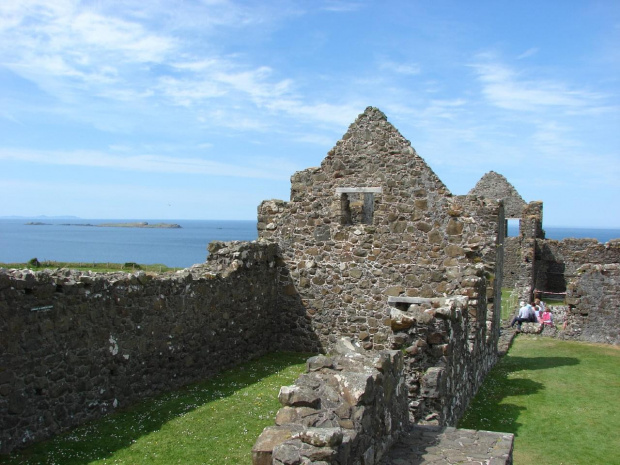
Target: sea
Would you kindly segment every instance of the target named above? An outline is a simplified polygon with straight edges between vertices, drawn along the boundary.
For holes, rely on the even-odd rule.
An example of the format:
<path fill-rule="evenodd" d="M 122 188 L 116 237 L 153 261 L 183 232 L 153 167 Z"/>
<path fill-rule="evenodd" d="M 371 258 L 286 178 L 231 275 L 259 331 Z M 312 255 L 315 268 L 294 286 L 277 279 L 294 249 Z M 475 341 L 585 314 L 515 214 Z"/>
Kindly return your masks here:
<path fill-rule="evenodd" d="M 33 258 L 43 261 L 106 263 L 124 263 L 155 264 L 185 268 L 205 261 L 208 254 L 206 245 L 214 240 L 229 241 L 234 240 L 251 241 L 257 239 L 257 222 L 250 220 L 220 220 L 94 219 L 21 218 L 17 219 L 0 219 L 0 263 L 24 263 Z M 550 239 L 579 238 L 593 238 L 603 242 L 620 237 L 620 229 L 592 229 L 561 227 L 545 227 L 546 237 Z M 145 222 L 150 224 L 163 223 L 175 223 L 182 227 L 177 229 L 106 227 L 80 226 L 86 224 Z M 509 235 L 516 235 L 516 230 L 511 230 L 509 224 Z M 41 225 L 26 224 L 32 222 L 45 223 Z"/>

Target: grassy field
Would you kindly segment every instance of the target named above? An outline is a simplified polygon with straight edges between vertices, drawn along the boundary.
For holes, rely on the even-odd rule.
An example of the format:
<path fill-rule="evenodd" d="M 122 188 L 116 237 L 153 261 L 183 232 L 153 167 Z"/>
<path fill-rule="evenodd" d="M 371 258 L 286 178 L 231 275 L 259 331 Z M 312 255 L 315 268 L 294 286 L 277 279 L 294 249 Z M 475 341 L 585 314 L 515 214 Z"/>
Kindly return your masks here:
<path fill-rule="evenodd" d="M 490 373 L 459 425 L 465 428 L 515 433 L 514 463 L 521 465 L 535 464 L 542 465 L 620 464 L 620 368 L 620 348 L 616 346 L 596 345 L 535 337 L 519 336 L 508 353 Z"/>
<path fill-rule="evenodd" d="M 33 259 L 26 263 L 0 263 L 0 268 L 5 268 L 9 269 L 13 268 L 18 269 L 28 268 L 36 271 L 46 269 L 67 268 L 82 271 L 109 272 L 116 272 L 121 271 L 128 272 L 132 272 L 141 270 L 147 272 L 152 272 L 157 273 L 180 270 L 182 268 L 172 268 L 165 265 L 159 264 L 144 265 L 131 262 L 125 263 L 112 263 L 106 262 L 102 263 L 94 262 L 68 262 L 46 261 L 40 262 Z"/>
<path fill-rule="evenodd" d="M 280 406 L 277 398 L 280 386 L 291 384 L 304 370 L 308 354 L 278 353 L 266 356 L 226 372 L 210 380 L 144 402 L 134 407 L 89 424 L 10 456 L 0 456 L 0 464 L 56 464 L 60 465 L 109 464 L 227 464 L 234 465 L 251 464 L 251 448 L 265 426 L 274 425 L 275 415 Z"/>

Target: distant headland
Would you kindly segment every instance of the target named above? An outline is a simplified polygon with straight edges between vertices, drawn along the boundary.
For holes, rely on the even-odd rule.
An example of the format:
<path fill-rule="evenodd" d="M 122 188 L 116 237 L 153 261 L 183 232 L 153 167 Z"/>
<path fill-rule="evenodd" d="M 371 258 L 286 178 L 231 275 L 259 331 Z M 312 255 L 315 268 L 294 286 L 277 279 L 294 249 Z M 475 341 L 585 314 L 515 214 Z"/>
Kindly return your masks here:
<path fill-rule="evenodd" d="M 147 222 L 129 222 L 125 223 L 103 223 L 99 224 L 81 223 L 63 223 L 59 225 L 64 226 L 69 226 L 92 227 L 112 227 L 135 228 L 150 228 L 173 229 L 177 229 L 182 227 L 178 224 L 172 223 L 162 223 L 150 224 Z M 25 225 L 41 226 L 52 225 L 51 223 L 37 222 L 29 222 Z"/>

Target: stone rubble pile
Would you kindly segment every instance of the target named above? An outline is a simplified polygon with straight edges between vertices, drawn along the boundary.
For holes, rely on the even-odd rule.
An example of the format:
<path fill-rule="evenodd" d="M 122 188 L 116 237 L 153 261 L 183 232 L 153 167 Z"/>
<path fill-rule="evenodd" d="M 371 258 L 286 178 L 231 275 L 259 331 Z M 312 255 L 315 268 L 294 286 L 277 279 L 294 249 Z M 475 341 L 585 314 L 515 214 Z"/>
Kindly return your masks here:
<path fill-rule="evenodd" d="M 282 387 L 278 396 L 283 407 L 278 411 L 275 421 L 276 426 L 266 428 L 255 443 L 252 453 L 254 465 L 339 464 L 375 463 L 398 438 L 407 425 L 407 395 L 402 374 L 403 357 L 400 351 L 388 351 L 368 352 L 345 338 L 338 342 L 329 356 L 319 355 L 308 360 L 307 373 L 299 377 L 294 385 Z"/>

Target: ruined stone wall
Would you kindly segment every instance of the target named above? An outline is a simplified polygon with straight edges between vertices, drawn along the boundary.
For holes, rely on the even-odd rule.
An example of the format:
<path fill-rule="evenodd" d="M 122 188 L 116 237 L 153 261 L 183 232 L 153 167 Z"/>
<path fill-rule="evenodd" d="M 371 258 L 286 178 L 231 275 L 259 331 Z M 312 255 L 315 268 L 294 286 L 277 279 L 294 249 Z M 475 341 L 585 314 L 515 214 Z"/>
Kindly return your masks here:
<path fill-rule="evenodd" d="M 407 410 L 407 395 L 403 373 L 403 357 L 400 351 L 366 351 L 349 340 L 343 340 L 335 344 L 331 356 L 317 356 L 308 361 L 306 374 L 301 375 L 293 385 L 283 387 L 280 391 L 279 398 L 283 407 L 278 411 L 275 422 L 276 426 L 266 428 L 256 442 L 252 452 L 254 465 L 288 464 L 299 463 L 323 465 L 330 464 L 348 465 L 376 463 L 408 427 Z"/>
<path fill-rule="evenodd" d="M 576 277 L 568 284 L 566 301 L 569 307 L 569 313 L 567 317 L 566 333 L 579 340 L 600 343 L 620 344 L 620 263 L 602 265 L 598 264 L 586 264 L 579 268 Z"/>
<path fill-rule="evenodd" d="M 495 326 L 492 313 L 487 311 L 483 296 L 487 285 L 480 269 L 477 276 L 474 271 L 469 277 L 471 297 L 435 298 L 394 299 L 390 314 L 390 322 L 393 333 L 390 338 L 392 347 L 404 350 L 410 417 L 413 422 L 439 425 L 456 424 L 487 373 L 497 360 L 496 352 L 490 348 L 497 346 L 498 332 L 491 329 Z"/>
<path fill-rule="evenodd" d="M 241 243 L 233 244 L 213 243 L 209 264 L 171 275 L 150 276 L 142 272 L 106 274 L 62 270 L 33 272 L 28 270 L 0 270 L 0 450 L 5 453 L 17 446 L 47 437 L 62 430 L 132 403 L 144 397 L 204 378 L 243 360 L 266 353 L 277 346 L 279 326 L 275 287 L 277 276 L 275 245 Z"/>
<path fill-rule="evenodd" d="M 469 463 L 474 456 L 477 463 L 512 464 L 513 434 L 483 432 L 425 425 L 412 425 L 407 418 L 407 389 L 402 351 L 366 351 L 348 339 L 343 339 L 334 345 L 330 356 L 317 356 L 308 360 L 306 373 L 298 378 L 294 385 L 281 387 L 279 399 L 283 406 L 277 413 L 274 426 L 265 428 L 255 443 L 252 451 L 253 465 L 283 465 L 287 464 L 346 465 L 380 464 L 387 465 L 422 463 Z M 455 307 L 434 308 L 448 318 Z"/>
<path fill-rule="evenodd" d="M 284 255 L 280 278 L 280 306 L 286 310 L 283 346 L 305 343 L 308 349 L 328 350 L 342 335 L 359 342 L 367 349 L 407 348 L 416 345 L 419 360 L 411 363 L 408 381 L 411 414 L 416 421 L 449 422 L 468 401 L 466 393 L 449 407 L 448 397 L 458 392 L 475 392 L 474 373 L 484 376 L 487 366 L 494 364 L 496 347 L 493 343 L 499 329 L 499 310 L 492 305 L 501 289 L 501 273 L 493 280 L 504 234 L 504 220 L 501 202 L 472 196 L 454 196 L 378 109 L 368 108 L 351 126 L 318 168 L 312 168 L 293 174 L 290 201 L 270 200 L 260 205 L 258 216 L 259 238 L 277 242 Z M 437 324 L 439 328 L 408 335 L 395 335 L 391 323 L 389 299 L 440 299 L 446 297 L 465 296 L 472 300 L 464 304 L 463 319 Z M 429 390 L 437 401 L 423 401 L 422 383 L 439 383 L 439 388 Z M 436 365 L 451 365 L 439 375 L 426 372 Z"/>
<path fill-rule="evenodd" d="M 504 240 L 504 257 L 503 278 L 504 286 L 508 288 L 513 289 L 518 286 L 522 286 L 521 279 L 522 274 L 521 267 L 522 260 L 521 253 L 521 237 L 506 237 Z"/>
<path fill-rule="evenodd" d="M 517 191 L 508 181 L 505 177 L 498 173 L 492 171 L 487 173 L 481 178 L 473 189 L 468 193 L 476 196 L 502 200 L 504 202 L 506 218 L 521 218 L 523 209 L 526 205 L 526 203 Z"/>
<path fill-rule="evenodd" d="M 545 267 L 540 259 L 541 255 L 540 245 L 545 235 L 542 225 L 542 201 L 533 201 L 524 207 L 521 214 L 519 235 L 515 237 L 507 237 L 504 241 L 504 263 L 503 267 L 504 287 L 516 289 L 520 300 L 531 301 L 538 277 Z"/>
<path fill-rule="evenodd" d="M 519 235 L 524 238 L 529 239 L 544 239 L 545 235 L 542 228 L 543 214 L 543 203 L 540 201 L 532 201 L 525 206 L 522 211 L 522 215 L 520 221 L 520 228 Z"/>
<path fill-rule="evenodd" d="M 535 287 L 539 290 L 553 292 L 565 292 L 567 283 L 577 275 L 577 269 L 586 263 L 599 264 L 605 264 L 620 263 L 620 240 L 616 239 L 603 244 L 594 239 L 576 239 L 572 238 L 559 241 L 555 240 L 537 240 L 540 255 L 536 258 L 539 263 Z"/>
<path fill-rule="evenodd" d="M 401 349 L 405 354 L 405 386 L 410 420 L 441 425 L 455 423 L 497 358 L 502 278 L 501 272 L 505 226 L 502 201 L 471 196 L 454 196 L 378 109 L 367 108 L 319 166 L 293 174 L 290 201 L 264 201 L 257 212 L 260 244 L 211 244 L 208 264 L 171 276 L 150 277 L 145 274 L 105 276 L 72 272 L 0 272 L 0 409 L 4 451 L 25 440 L 38 439 L 154 393 L 174 388 L 269 350 L 329 351 L 339 339 L 347 336 L 367 350 Z"/>
<path fill-rule="evenodd" d="M 388 296 L 438 297 L 460 292 L 464 268 L 480 262 L 494 268 L 500 206 L 496 201 L 479 199 L 473 196 L 454 197 L 379 110 L 369 108 L 351 127 L 319 167 L 299 172 L 292 176 L 291 201 L 265 201 L 259 208 L 259 237 L 276 241 L 282 250 L 287 275 L 282 277 L 284 307 L 299 309 L 295 318 L 308 320 L 319 337 L 324 349 L 343 335 L 362 340 L 365 348 L 386 349 L 389 330 L 385 324 Z M 366 223 L 362 212 L 372 217 Z M 370 198 L 368 209 L 363 204 Z"/>

